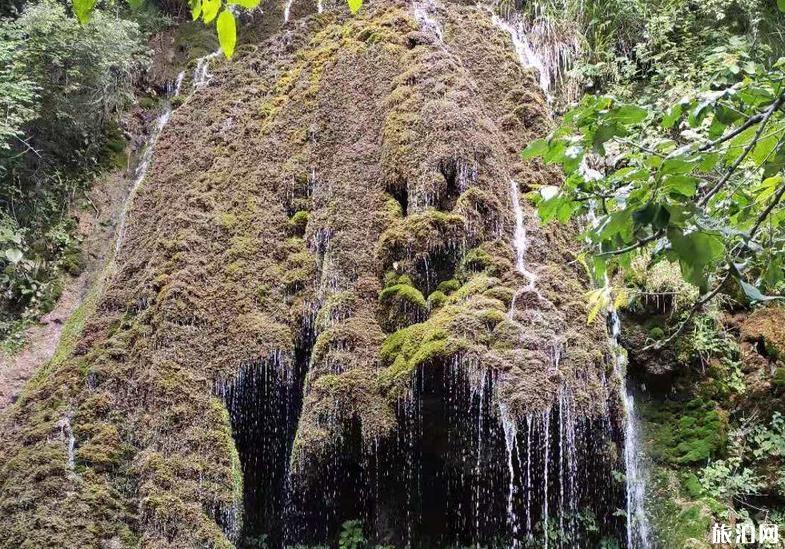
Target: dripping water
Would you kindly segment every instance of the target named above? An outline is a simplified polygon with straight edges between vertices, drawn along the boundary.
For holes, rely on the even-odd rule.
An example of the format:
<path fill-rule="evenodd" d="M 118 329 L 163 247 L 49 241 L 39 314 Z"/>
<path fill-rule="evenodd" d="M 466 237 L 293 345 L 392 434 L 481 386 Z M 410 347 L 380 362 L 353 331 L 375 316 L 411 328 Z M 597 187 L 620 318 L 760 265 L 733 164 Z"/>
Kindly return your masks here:
<path fill-rule="evenodd" d="M 71 419 L 68 415 L 60 419 L 59 426 L 66 441 L 67 457 L 67 465 L 69 470 L 73 471 L 75 467 L 75 438 L 71 423 Z"/>
<path fill-rule="evenodd" d="M 514 314 L 516 301 L 519 296 L 524 293 L 529 292 L 536 294 L 539 299 L 543 299 L 536 286 L 537 276 L 526 267 L 525 257 L 528 249 L 528 236 L 526 230 L 523 209 L 520 202 L 520 191 L 517 182 L 511 179 L 510 181 L 511 191 L 511 198 L 515 220 L 514 241 L 513 241 L 516 254 L 516 270 L 527 280 L 527 284 L 516 293 L 512 301 L 508 317 L 512 318 Z"/>
<path fill-rule="evenodd" d="M 626 476 L 627 528 L 627 546 L 633 549 L 649 549 L 651 546 L 648 521 L 645 512 L 645 478 L 643 470 L 643 455 L 634 404 L 634 395 L 626 388 L 626 357 L 618 341 L 620 325 L 618 316 L 614 309 L 610 312 L 611 332 L 611 347 L 615 355 L 614 371 L 619 380 L 624 409 L 624 452 Z M 525 31 L 523 23 L 519 18 L 512 22 L 507 22 L 492 12 L 492 21 L 495 26 L 509 34 L 519 61 L 522 66 L 535 69 L 538 73 L 540 87 L 548 97 L 553 84 L 551 77 L 555 72 L 534 50 Z M 512 183 L 513 204 L 516 216 L 515 244 L 516 250 L 516 269 L 529 280 L 530 286 L 534 287 L 535 277 L 527 275 L 524 260 L 526 241 L 525 228 L 522 227 L 522 213 L 519 202 L 517 185 Z M 587 179 L 595 179 L 603 175 L 585 163 L 581 165 L 581 170 Z M 512 316 L 515 304 L 515 297 L 509 314 Z"/>

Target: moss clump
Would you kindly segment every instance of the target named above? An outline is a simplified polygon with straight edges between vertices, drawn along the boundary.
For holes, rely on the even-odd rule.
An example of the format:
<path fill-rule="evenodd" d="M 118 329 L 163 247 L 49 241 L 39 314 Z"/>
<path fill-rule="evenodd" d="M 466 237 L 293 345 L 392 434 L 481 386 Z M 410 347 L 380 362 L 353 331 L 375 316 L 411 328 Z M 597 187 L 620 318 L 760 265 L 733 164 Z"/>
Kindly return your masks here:
<path fill-rule="evenodd" d="M 410 377 L 414 370 L 425 363 L 438 357 L 445 357 L 458 348 L 451 343 L 448 332 L 441 327 L 432 323 L 420 323 L 399 330 L 387 338 L 383 344 L 380 353 L 382 360 L 389 365 L 379 377 L 379 381 L 382 387 L 388 387 L 397 381 Z"/>
<path fill-rule="evenodd" d="M 785 307 L 775 305 L 758 309 L 745 320 L 741 327 L 741 334 L 743 339 L 754 343 L 765 352 L 766 356 L 774 360 L 782 360 L 785 356 L 785 332 L 782 328 L 785 323 Z"/>
<path fill-rule="evenodd" d="M 772 379 L 772 385 L 779 388 L 785 388 L 785 367 L 778 367 L 774 372 Z"/>
<path fill-rule="evenodd" d="M 466 253 L 460 264 L 460 270 L 463 275 L 477 272 L 481 272 L 492 265 L 493 265 L 493 260 L 490 254 L 482 248 L 475 248 Z"/>
<path fill-rule="evenodd" d="M 310 215 L 308 211 L 301 210 L 294 213 L 289 220 L 289 226 L 292 233 L 298 236 L 304 236 L 306 228 Z"/>
<path fill-rule="evenodd" d="M 431 293 L 428 298 L 428 309 L 431 310 L 435 309 L 441 306 L 445 303 L 446 299 L 446 295 L 441 291 L 438 290 Z"/>
<path fill-rule="evenodd" d="M 652 453 L 654 458 L 677 464 L 687 464 L 704 462 L 711 458 L 722 455 L 727 443 L 728 420 L 726 414 L 718 408 L 715 402 L 696 398 L 685 404 L 672 402 L 668 402 L 656 409 L 650 405 L 645 412 L 652 431 Z"/>
<path fill-rule="evenodd" d="M 385 288 L 380 292 L 379 297 L 381 303 L 388 304 L 395 300 L 402 301 L 411 305 L 418 309 L 423 310 L 427 309 L 427 303 L 422 293 L 416 288 L 409 284 L 396 284 L 396 285 Z"/>
<path fill-rule="evenodd" d="M 410 324 L 421 321 L 425 318 L 428 308 L 428 304 L 422 292 L 414 286 L 409 276 L 405 275 L 397 276 L 389 274 L 385 277 L 388 285 L 379 293 L 379 300 L 383 310 L 382 326 L 388 330 L 392 331 Z"/>
<path fill-rule="evenodd" d="M 450 294 L 452 292 L 457 290 L 461 287 L 461 283 L 455 279 L 451 279 L 446 281 L 440 282 L 437 287 L 437 290 L 441 292 L 446 295 Z"/>
<path fill-rule="evenodd" d="M 156 97 L 148 96 L 144 96 L 139 99 L 139 105 L 142 109 L 151 110 L 156 108 L 160 104 L 160 99 Z"/>
<path fill-rule="evenodd" d="M 707 538 L 712 522 L 711 508 L 696 500 L 702 495 L 702 489 L 696 476 L 691 473 L 680 475 L 672 469 L 661 467 L 655 467 L 652 472 L 650 492 L 647 505 L 659 546 L 666 547 L 687 547 L 699 549 L 710 549 Z"/>

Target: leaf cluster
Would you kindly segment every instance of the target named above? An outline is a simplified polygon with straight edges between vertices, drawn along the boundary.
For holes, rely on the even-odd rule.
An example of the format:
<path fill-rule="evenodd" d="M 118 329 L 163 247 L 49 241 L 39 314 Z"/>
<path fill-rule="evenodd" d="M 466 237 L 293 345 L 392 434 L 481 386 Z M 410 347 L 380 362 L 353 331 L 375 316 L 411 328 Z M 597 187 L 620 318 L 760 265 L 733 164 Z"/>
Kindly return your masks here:
<path fill-rule="evenodd" d="M 655 105 L 625 103 L 611 96 L 587 96 L 567 114 L 549 137 L 531 142 L 521 154 L 526 159 L 539 157 L 546 163 L 562 166 L 567 178 L 560 188 L 548 186 L 539 189 L 538 208 L 541 220 L 567 222 L 577 217 L 590 221 L 583 236 L 596 278 L 601 283 L 618 269 L 629 269 L 632 259 L 646 252 L 654 263 L 667 259 L 679 263 L 684 279 L 702 290 L 705 297 L 725 281 L 733 278 L 750 301 L 767 301 L 766 291 L 777 291 L 783 280 L 782 262 L 785 255 L 785 212 L 781 204 L 785 186 L 782 173 L 785 163 L 785 87 L 785 58 L 767 69 L 751 62 L 739 68 L 738 80 L 729 85 L 722 81 L 708 82 L 705 88 L 663 109 Z M 599 161 L 602 165 L 599 171 L 588 166 Z"/>

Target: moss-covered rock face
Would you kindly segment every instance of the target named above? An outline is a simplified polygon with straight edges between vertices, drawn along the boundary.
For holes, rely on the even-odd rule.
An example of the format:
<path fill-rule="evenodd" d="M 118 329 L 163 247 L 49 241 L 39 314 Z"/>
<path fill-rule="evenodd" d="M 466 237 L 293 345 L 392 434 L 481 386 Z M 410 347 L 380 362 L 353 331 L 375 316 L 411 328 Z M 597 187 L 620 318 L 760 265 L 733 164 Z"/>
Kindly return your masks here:
<path fill-rule="evenodd" d="M 518 292 L 527 282 L 514 268 L 511 179 L 524 191 L 555 179 L 552 173 L 519 161 L 518 150 L 547 131 L 548 115 L 533 75 L 520 67 L 507 37 L 492 26 L 486 10 L 452 3 L 440 13 L 445 41 L 421 32 L 406 2 L 370 2 L 356 19 L 335 11 L 287 23 L 287 32 L 240 46 L 232 62 L 213 65 L 211 83 L 178 107 L 158 143 L 153 166 L 130 211 L 127 232 L 104 285 L 69 330 L 68 344 L 3 418 L 5 441 L 0 453 L 0 538 L 15 546 L 61 546 L 230 547 L 240 528 L 242 481 L 227 408 L 222 399 L 252 364 L 272 365 L 292 390 L 294 423 L 292 459 L 305 473 L 343 446 L 349 425 L 365 443 L 393 434 L 397 426 L 396 407 L 419 369 L 458 360 L 495 373 L 499 398 L 513 418 L 546 411 L 566 386 L 580 415 L 604 414 L 609 400 L 605 327 L 585 324 L 584 276 L 572 266 L 568 233 L 536 226 L 534 211 L 524 211 L 530 240 L 526 262 L 538 275 L 538 295 Z M 271 34 L 265 22 L 246 39 Z"/>

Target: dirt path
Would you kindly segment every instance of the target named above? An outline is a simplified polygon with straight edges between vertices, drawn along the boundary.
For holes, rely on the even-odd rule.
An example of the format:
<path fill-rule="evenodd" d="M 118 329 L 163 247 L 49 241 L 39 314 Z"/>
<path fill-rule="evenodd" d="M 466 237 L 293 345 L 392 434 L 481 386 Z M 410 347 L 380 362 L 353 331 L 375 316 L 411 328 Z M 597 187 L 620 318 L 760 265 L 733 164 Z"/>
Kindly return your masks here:
<path fill-rule="evenodd" d="M 51 359 L 56 349 L 65 322 L 78 307 L 101 272 L 112 249 L 116 222 L 129 190 L 130 182 L 124 170 L 109 173 L 96 181 L 89 195 L 92 207 L 88 201 L 85 208 L 74 213 L 78 220 L 86 268 L 80 276 L 65 279 L 63 292 L 54 309 L 42 318 L 39 323 L 29 328 L 25 335 L 25 346 L 18 352 L 10 356 L 0 351 L 0 412 L 16 400 L 26 383 L 38 368 Z"/>

